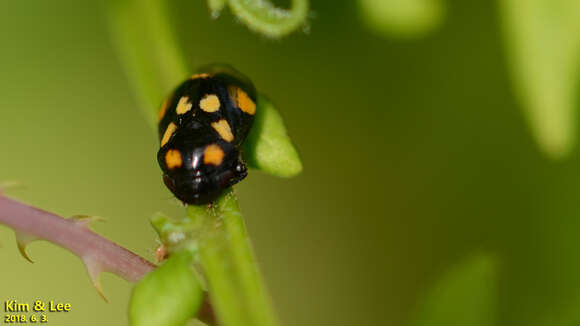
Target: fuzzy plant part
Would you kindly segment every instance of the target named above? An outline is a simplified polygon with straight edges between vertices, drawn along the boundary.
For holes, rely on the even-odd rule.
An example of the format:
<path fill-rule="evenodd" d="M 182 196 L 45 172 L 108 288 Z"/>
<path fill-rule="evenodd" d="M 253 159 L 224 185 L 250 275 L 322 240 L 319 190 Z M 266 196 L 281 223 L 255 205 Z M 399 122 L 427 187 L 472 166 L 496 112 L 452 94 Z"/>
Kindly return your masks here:
<path fill-rule="evenodd" d="M 208 5 L 213 17 L 217 18 L 227 4 L 234 15 L 251 30 L 270 38 L 281 38 L 297 30 L 302 27 L 306 27 L 309 10 L 309 0 L 292 0 L 290 9 L 284 9 L 276 7 L 269 0 L 208 0 Z"/>

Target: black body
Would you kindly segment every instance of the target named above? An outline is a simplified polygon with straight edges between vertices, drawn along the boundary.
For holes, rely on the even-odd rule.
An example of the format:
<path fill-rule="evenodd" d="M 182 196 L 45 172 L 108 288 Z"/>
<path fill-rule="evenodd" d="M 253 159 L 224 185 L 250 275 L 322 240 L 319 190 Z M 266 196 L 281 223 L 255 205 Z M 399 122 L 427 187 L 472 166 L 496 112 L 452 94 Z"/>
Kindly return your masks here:
<path fill-rule="evenodd" d="M 246 166 L 241 157 L 240 148 L 251 128 L 255 113 L 256 93 L 254 86 L 247 78 L 229 66 L 212 65 L 205 68 L 198 74 L 182 83 L 167 99 L 161 109 L 158 127 L 161 146 L 157 155 L 159 164 L 163 172 L 163 178 L 166 185 L 178 199 L 185 203 L 198 205 L 212 202 L 227 188 L 245 178 L 247 174 Z M 208 96 L 212 97 L 212 105 L 202 105 Z M 189 106 L 179 105 L 186 102 L 192 106 L 183 114 L 183 109 Z M 217 122 L 230 128 L 215 128 Z M 216 97 L 219 101 L 219 109 L 215 109 Z M 179 115 L 178 105 L 182 108 Z M 202 109 L 209 107 L 213 110 Z"/>

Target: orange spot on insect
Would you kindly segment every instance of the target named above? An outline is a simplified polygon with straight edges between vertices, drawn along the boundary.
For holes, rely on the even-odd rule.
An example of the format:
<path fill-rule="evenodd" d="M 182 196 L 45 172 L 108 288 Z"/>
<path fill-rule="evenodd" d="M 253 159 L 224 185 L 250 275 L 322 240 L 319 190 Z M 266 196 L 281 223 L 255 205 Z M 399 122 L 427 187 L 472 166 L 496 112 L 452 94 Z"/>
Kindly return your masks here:
<path fill-rule="evenodd" d="M 193 79 L 201 79 L 199 78 L 203 79 L 208 78 L 211 76 L 207 73 L 198 73 L 200 74 L 195 74 L 190 78 Z"/>
<path fill-rule="evenodd" d="M 207 146 L 204 152 L 204 156 L 203 160 L 204 164 L 211 164 L 217 166 L 221 164 L 225 155 L 224 151 L 218 145 L 212 144 L 208 146 Z"/>
<path fill-rule="evenodd" d="M 240 109 L 241 110 L 251 115 L 254 115 L 256 110 L 256 105 L 253 100 L 249 97 L 247 93 L 240 88 L 238 88 L 237 91 L 237 104 Z"/>
<path fill-rule="evenodd" d="M 178 103 L 176 110 L 177 114 L 180 115 L 184 114 L 191 110 L 193 104 L 189 103 L 189 97 L 185 96 L 184 96 L 182 97 L 181 97 Z"/>
<path fill-rule="evenodd" d="M 158 113 L 158 121 L 161 121 L 165 115 L 165 113 L 166 113 L 170 98 L 167 98 L 163 103 Z"/>
<path fill-rule="evenodd" d="M 168 126 L 162 138 L 161 143 L 161 147 L 163 147 L 170 139 L 177 129 L 177 125 L 175 123 L 171 122 Z"/>
<path fill-rule="evenodd" d="M 216 122 L 212 122 L 211 125 L 214 129 L 219 134 L 221 138 L 228 142 L 229 142 L 233 141 L 234 137 L 234 136 L 228 123 L 225 119 L 222 119 Z"/>
<path fill-rule="evenodd" d="M 199 105 L 202 110 L 209 113 L 218 111 L 220 107 L 220 102 L 218 97 L 214 94 L 209 94 L 207 95 L 206 95 L 200 100 Z"/>
<path fill-rule="evenodd" d="M 166 152 L 165 157 L 165 162 L 167 166 L 170 170 L 181 167 L 183 164 L 183 162 L 180 151 L 175 149 L 171 149 Z"/>

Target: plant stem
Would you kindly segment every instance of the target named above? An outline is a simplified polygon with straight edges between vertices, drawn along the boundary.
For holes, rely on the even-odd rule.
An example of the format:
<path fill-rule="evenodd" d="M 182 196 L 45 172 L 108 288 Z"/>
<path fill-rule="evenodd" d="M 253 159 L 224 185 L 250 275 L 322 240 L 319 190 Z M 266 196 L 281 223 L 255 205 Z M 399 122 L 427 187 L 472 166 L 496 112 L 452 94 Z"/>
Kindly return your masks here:
<path fill-rule="evenodd" d="M 68 250 L 82 259 L 86 263 L 90 275 L 104 271 L 113 273 L 130 282 L 136 282 L 149 272 L 154 269 L 155 265 L 141 257 L 109 240 L 95 233 L 88 228 L 87 220 L 66 219 L 54 214 L 22 203 L 0 194 L 0 223 L 12 228 L 19 235 L 24 235 L 31 240 L 46 240 Z"/>
<path fill-rule="evenodd" d="M 147 119 L 151 126 L 156 126 L 157 120 L 157 113 L 162 101 L 174 87 L 186 77 L 190 70 L 183 56 L 167 18 L 168 11 L 163 0 L 109 0 L 108 16 L 112 36 L 130 82 L 138 99 Z"/>
<path fill-rule="evenodd" d="M 195 225 L 203 225 L 198 249 L 201 263 L 206 272 L 206 276 L 210 289 L 210 295 L 213 300 L 220 319 L 224 325 L 277 325 L 277 319 L 274 313 L 262 279 L 257 267 L 256 260 L 247 234 L 242 215 L 239 209 L 238 203 L 233 191 L 229 191 L 212 206 L 202 215 L 198 207 L 192 207 L 188 209 L 188 215 Z"/>
<path fill-rule="evenodd" d="M 210 210 L 199 206 L 188 206 L 187 217 L 180 223 L 193 225 L 197 232 L 189 232 L 187 241 L 197 244 L 201 267 L 208 282 L 210 297 L 218 319 L 223 326 L 256 326 L 277 325 L 276 319 L 256 264 L 236 198 L 231 191 L 217 201 Z M 161 0 L 124 0 L 119 3 L 111 2 L 110 13 L 112 31 L 129 76 L 138 95 L 142 100 L 148 120 L 155 129 L 156 115 L 155 105 L 161 102 L 162 96 L 190 73 L 170 31 L 166 13 Z"/>
<path fill-rule="evenodd" d="M 133 283 L 137 282 L 156 267 L 156 265 L 92 231 L 88 227 L 89 218 L 84 220 L 66 219 L 57 215 L 28 205 L 7 197 L 0 193 L 0 223 L 12 228 L 17 235 L 17 240 L 24 237 L 30 241 L 39 240 L 45 240 L 53 243 L 73 253 L 85 261 L 84 257 L 91 257 L 91 266 L 87 265 L 87 269 L 101 266 L 99 270 L 113 273 L 126 280 Z M 199 313 L 198 318 L 208 325 L 215 325 L 215 315 L 206 292 Z M 26 259 L 30 260 L 22 250 L 27 243 L 19 243 L 19 248 Z M 102 294 L 97 282 L 97 290 Z M 89 270 L 91 278 L 94 274 Z"/>

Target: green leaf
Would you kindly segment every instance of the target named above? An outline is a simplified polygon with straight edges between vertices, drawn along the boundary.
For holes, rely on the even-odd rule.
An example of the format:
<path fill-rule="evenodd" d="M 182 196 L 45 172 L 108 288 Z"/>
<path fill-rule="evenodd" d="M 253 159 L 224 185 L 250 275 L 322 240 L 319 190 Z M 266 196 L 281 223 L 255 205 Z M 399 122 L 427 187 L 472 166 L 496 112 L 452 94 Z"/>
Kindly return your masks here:
<path fill-rule="evenodd" d="M 444 12 L 444 6 L 440 0 L 358 0 L 359 6 L 361 14 L 370 29 L 389 36 L 418 36 L 426 34 L 439 26 L 443 20 Z"/>
<path fill-rule="evenodd" d="M 195 315 L 201 305 L 203 297 L 202 289 L 193 270 L 191 254 L 187 251 L 182 251 L 174 254 L 162 265 L 146 276 L 134 287 L 129 309 L 131 325 L 138 326 L 173 326 L 184 325 L 186 321 Z"/>
<path fill-rule="evenodd" d="M 450 271 L 433 286 L 424 299 L 420 307 L 414 326 L 443 326 L 454 325 L 487 326 L 495 325 L 496 319 L 497 271 L 497 265 L 494 259 L 488 256 L 481 255 L 470 259 L 464 262 Z"/>
<path fill-rule="evenodd" d="M 570 152 L 575 142 L 576 126 L 576 102 L 578 98 L 577 87 L 580 58 L 580 1 L 574 0 L 507 0 L 501 1 L 510 67 L 516 91 L 534 135 L 542 150 L 554 158 L 562 157 Z"/>
<path fill-rule="evenodd" d="M 243 155 L 249 166 L 273 175 L 281 177 L 290 177 L 295 176 L 302 171 L 302 164 L 297 151 L 286 132 L 286 128 L 280 115 L 271 102 L 264 96 L 259 96 L 258 101 L 258 106 L 254 123 L 244 146 L 244 151 Z"/>

